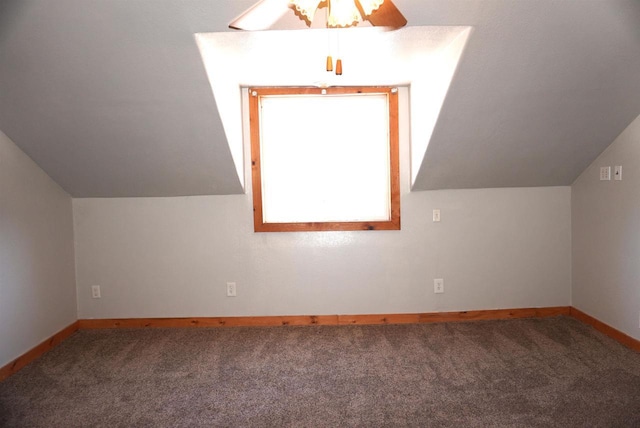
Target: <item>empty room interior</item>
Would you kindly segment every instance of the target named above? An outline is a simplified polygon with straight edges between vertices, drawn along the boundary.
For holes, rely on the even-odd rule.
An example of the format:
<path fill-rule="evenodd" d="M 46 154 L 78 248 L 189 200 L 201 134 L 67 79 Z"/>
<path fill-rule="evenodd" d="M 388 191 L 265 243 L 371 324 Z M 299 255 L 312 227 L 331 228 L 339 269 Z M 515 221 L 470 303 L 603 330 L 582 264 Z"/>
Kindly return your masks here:
<path fill-rule="evenodd" d="M 0 0 L 0 426 L 640 426 L 640 0 Z"/>

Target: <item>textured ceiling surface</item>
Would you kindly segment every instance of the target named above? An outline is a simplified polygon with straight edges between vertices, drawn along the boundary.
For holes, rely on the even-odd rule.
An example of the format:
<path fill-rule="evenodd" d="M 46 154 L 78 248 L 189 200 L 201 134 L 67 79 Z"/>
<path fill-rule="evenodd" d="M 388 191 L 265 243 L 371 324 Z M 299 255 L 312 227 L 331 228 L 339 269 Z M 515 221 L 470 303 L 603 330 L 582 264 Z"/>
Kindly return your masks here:
<path fill-rule="evenodd" d="M 227 31 L 228 23 L 254 3 L 250 0 L 0 0 L 0 129 L 74 197 L 159 196 L 243 193 L 194 34 Z M 412 26 L 474 26 L 474 30 L 450 87 L 413 189 L 569 185 L 640 112 L 640 0 L 395 0 Z"/>
<path fill-rule="evenodd" d="M 640 1 L 593 0 L 471 1 L 424 2 L 410 14 L 412 21 L 438 25 L 466 22 L 475 27 L 443 107 L 413 189 L 424 189 L 569 185 L 640 113 Z M 399 6 L 415 3 L 410 1 L 396 1 Z"/>

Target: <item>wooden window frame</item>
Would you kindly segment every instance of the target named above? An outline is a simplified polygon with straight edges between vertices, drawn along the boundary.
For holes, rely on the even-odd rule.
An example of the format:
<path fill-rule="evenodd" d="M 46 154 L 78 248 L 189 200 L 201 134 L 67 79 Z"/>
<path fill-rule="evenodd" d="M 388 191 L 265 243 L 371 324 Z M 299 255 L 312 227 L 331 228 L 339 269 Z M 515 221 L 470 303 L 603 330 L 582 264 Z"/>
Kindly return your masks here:
<path fill-rule="evenodd" d="M 398 89 L 394 87 L 336 87 L 328 88 L 306 87 L 262 87 L 248 89 L 249 103 L 252 182 L 254 221 L 254 232 L 295 232 L 330 231 L 387 230 L 401 230 L 400 211 L 399 152 L 398 107 Z M 260 114 L 260 97 L 278 95 L 333 95 L 362 94 L 385 94 L 388 100 L 389 120 L 388 126 L 389 134 L 390 220 L 384 221 L 324 222 L 264 223 L 263 212 L 260 141 L 261 137 Z"/>

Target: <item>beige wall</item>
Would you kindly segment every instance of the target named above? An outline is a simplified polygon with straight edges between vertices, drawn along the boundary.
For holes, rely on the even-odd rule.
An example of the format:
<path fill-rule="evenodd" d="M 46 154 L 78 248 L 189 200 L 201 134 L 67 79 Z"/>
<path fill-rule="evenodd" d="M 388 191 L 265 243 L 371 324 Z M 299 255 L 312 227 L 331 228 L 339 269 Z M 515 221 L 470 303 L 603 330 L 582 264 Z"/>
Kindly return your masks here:
<path fill-rule="evenodd" d="M 75 287 L 73 230 L 71 198 L 4 134 L 0 131 L 0 366 L 2 366 L 76 320 L 77 310 Z"/>
<path fill-rule="evenodd" d="M 227 196 L 131 199 L 74 199 L 79 318 L 345 314 L 396 313 L 568 305 L 570 300 L 570 187 L 552 188 L 466 190 L 404 193 L 402 201 L 402 231 L 299 233 L 253 233 L 251 196 Z M 445 279 L 445 294 L 434 296 L 432 280 L 437 277 Z M 237 281 L 238 297 L 228 298 L 225 294 L 226 281 Z M 92 299 L 90 293 L 91 284 L 102 285 L 102 299 Z M 435 208 L 442 209 L 442 223 L 433 223 L 430 212 Z"/>
<path fill-rule="evenodd" d="M 573 266 L 572 295 L 573 305 L 583 311 L 635 338 L 640 339 L 640 158 L 640 117 L 638 117 L 576 181 L 572 187 L 572 230 Z M 623 165 L 623 181 L 599 181 L 600 166 L 617 166 Z"/>

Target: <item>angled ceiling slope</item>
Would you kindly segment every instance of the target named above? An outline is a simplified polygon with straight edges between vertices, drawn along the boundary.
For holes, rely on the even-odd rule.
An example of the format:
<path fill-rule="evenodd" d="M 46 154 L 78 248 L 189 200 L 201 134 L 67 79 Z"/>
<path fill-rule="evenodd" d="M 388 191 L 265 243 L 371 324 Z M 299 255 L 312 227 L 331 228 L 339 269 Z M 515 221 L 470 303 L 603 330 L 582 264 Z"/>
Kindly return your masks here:
<path fill-rule="evenodd" d="M 193 35 L 197 31 L 216 29 L 224 32 L 231 18 L 250 3 L 239 0 L 233 5 L 225 5 L 218 1 L 146 0 L 126 1 L 104 0 L 9 0 L 10 5 L 0 0 L 0 15 L 11 14 L 11 18 L 3 16 L 0 34 L 0 128 L 57 182 L 74 197 L 172 196 L 243 193 Z"/>
<path fill-rule="evenodd" d="M 543 0 L 534 2 L 486 0 L 478 2 L 451 1 L 444 7 L 414 9 L 410 20 L 435 24 L 459 22 L 474 24 L 474 32 L 446 99 L 414 186 L 415 190 L 569 185 L 640 113 L 640 0 L 572 1 Z M 401 8 L 410 2 L 397 2 Z"/>
<path fill-rule="evenodd" d="M 256 0 L 135 0 L 0 0 L 0 128 L 74 197 L 126 196 L 162 196 L 243 193 L 243 189 L 193 34 L 225 32 L 230 21 L 254 4 Z M 414 137 L 427 150 L 415 177 L 414 190 L 450 188 L 569 185 L 640 113 L 640 3 L 636 0 L 518 0 L 419 0 L 394 0 L 412 26 L 470 26 L 474 28 L 432 133 Z"/>

